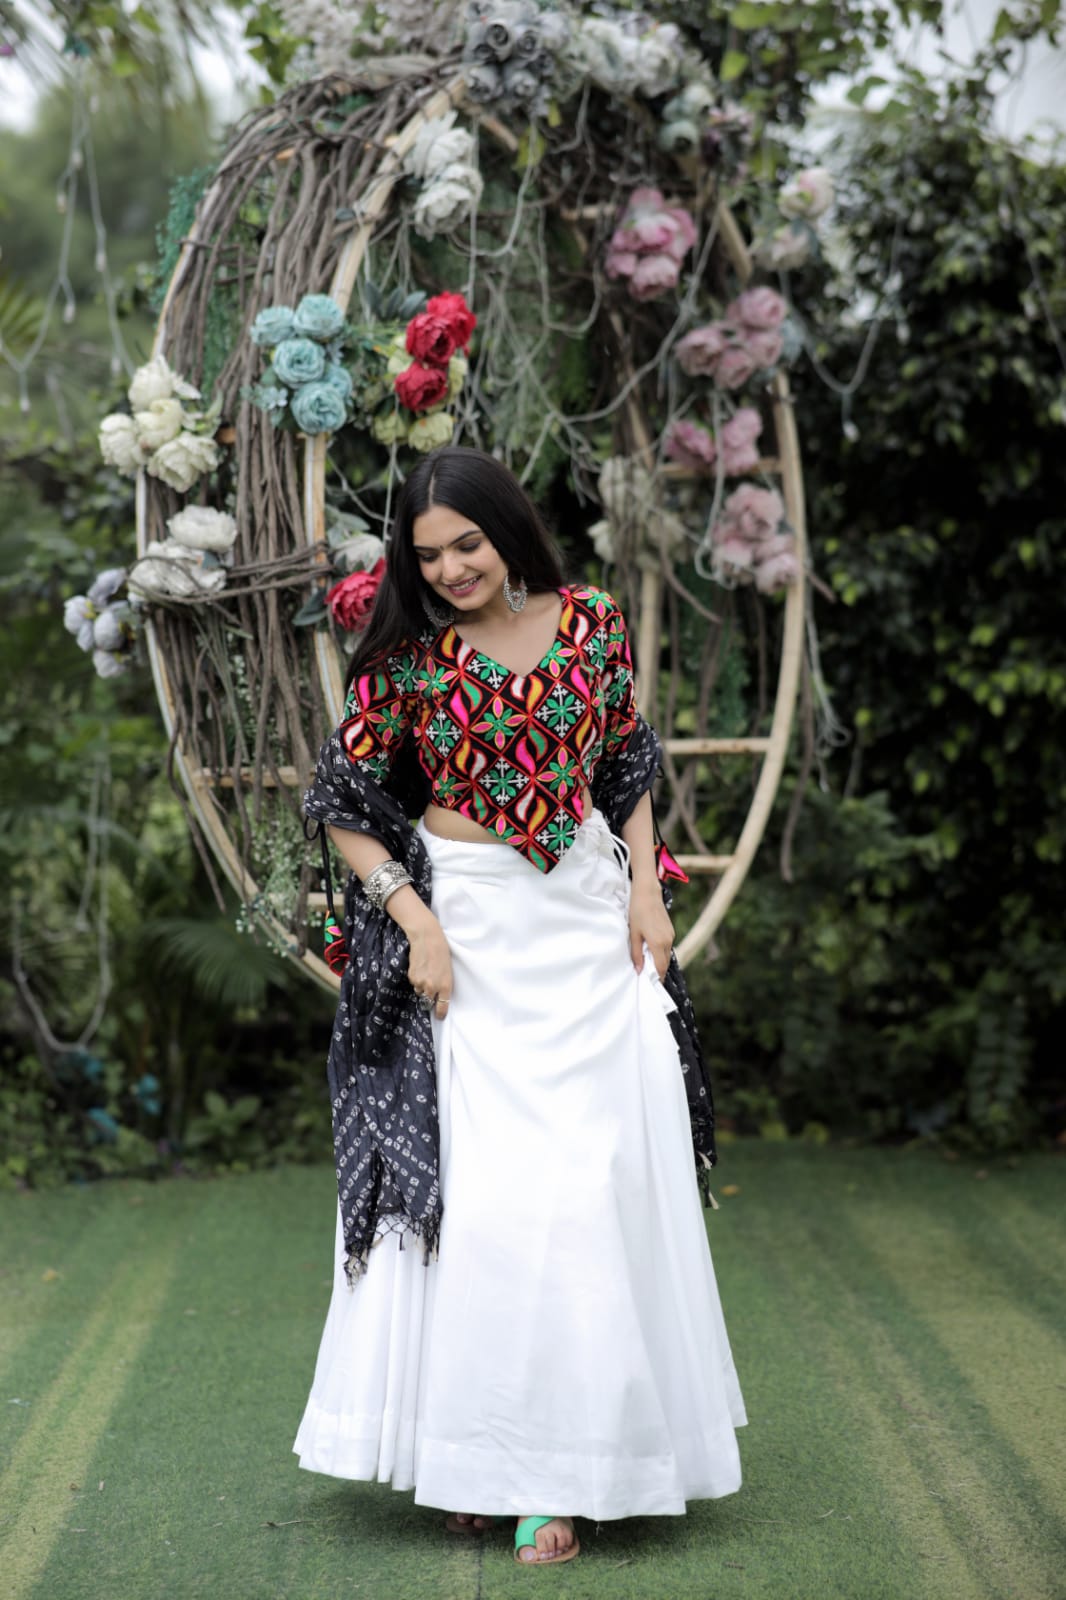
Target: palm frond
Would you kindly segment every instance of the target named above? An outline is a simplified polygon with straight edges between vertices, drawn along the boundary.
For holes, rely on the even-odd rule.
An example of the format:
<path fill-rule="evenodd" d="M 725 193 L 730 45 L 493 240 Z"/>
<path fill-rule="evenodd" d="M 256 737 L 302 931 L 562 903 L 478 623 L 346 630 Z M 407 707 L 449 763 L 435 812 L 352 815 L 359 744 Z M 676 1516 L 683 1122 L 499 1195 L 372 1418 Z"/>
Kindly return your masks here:
<path fill-rule="evenodd" d="M 270 984 L 291 987 L 292 969 L 282 958 L 239 932 L 227 919 L 169 917 L 149 920 L 143 926 L 144 941 L 156 952 L 164 971 L 170 969 L 188 980 L 203 998 L 230 1010 L 262 1007 Z"/>

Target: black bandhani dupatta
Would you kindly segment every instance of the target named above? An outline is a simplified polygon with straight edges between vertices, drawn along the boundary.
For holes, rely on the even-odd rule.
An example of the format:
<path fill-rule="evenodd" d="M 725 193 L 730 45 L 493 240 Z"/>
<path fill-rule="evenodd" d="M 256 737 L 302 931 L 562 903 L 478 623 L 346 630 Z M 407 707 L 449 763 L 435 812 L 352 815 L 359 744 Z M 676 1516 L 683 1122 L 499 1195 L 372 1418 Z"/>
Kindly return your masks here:
<path fill-rule="evenodd" d="M 343 937 L 348 952 L 327 1060 L 335 1158 L 348 1280 L 353 1283 L 367 1268 L 371 1246 L 388 1230 L 421 1239 L 426 1262 L 437 1249 L 442 1216 L 439 1165 L 439 1133 L 432 1023 L 407 979 L 409 940 L 387 912 L 371 907 L 354 872 L 346 889 Z M 431 795 L 409 737 L 385 783 L 378 784 L 350 759 L 336 730 L 324 743 L 303 806 L 313 834 L 330 826 L 373 835 L 409 870 L 416 893 L 431 904 L 431 861 L 410 819 L 421 815 Z M 685 1080 L 701 1193 L 709 1199 L 708 1174 L 716 1159 L 712 1097 L 689 994 L 674 955 L 663 983 L 678 1010 L 669 1014 Z M 593 800 L 616 835 L 658 773 L 661 749 L 656 732 L 641 717 L 624 748 L 600 760 L 591 785 Z M 668 910 L 673 896 L 665 880 L 662 891 Z"/>

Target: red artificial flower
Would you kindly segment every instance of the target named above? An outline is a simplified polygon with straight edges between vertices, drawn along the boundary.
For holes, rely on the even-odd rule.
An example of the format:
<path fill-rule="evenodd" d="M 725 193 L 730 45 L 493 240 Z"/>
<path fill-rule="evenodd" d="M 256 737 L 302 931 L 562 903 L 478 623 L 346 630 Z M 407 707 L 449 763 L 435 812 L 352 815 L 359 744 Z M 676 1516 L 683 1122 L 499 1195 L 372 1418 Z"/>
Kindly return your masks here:
<path fill-rule="evenodd" d="M 406 350 L 418 361 L 429 366 L 446 368 L 457 346 L 455 323 L 442 315 L 427 310 L 410 319 L 406 332 Z"/>
<path fill-rule="evenodd" d="M 326 600 L 334 619 L 344 631 L 357 632 L 364 628 L 372 612 L 377 591 L 385 574 L 385 560 L 381 557 L 372 569 L 357 571 L 342 579 L 327 592 Z"/>
<path fill-rule="evenodd" d="M 402 404 L 413 412 L 426 411 L 446 400 L 448 389 L 448 373 L 446 368 L 424 366 L 416 361 L 395 377 L 394 388 Z"/>
<path fill-rule="evenodd" d="M 461 348 L 468 353 L 473 332 L 477 322 L 477 318 L 467 305 L 464 296 L 459 293 L 446 292 L 431 298 L 427 303 L 426 312 L 446 322 L 454 334 L 455 346 Z"/>

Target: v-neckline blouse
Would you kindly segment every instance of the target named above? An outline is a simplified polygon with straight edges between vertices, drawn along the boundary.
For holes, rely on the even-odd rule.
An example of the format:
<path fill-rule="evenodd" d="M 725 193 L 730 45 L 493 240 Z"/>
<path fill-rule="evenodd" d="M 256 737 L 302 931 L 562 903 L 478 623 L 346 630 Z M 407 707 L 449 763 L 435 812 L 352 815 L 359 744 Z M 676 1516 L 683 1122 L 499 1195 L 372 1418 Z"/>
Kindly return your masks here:
<path fill-rule="evenodd" d="M 603 756 L 625 746 L 636 720 L 632 661 L 624 618 L 610 594 L 582 583 L 561 588 L 562 608 L 554 639 L 532 670 L 517 674 L 460 637 L 453 624 L 427 632 L 358 675 L 350 688 L 340 732 L 348 757 L 379 783 L 387 777 L 404 740 L 414 738 L 418 761 L 430 782 L 432 802 L 469 818 L 519 850 L 535 869 L 547 873 L 562 859 L 583 820 L 582 792 Z"/>
<path fill-rule="evenodd" d="M 552 655 L 560 638 L 560 632 L 566 608 L 567 590 L 560 587 L 556 592 L 563 598 L 560 614 L 552 641 L 537 663 L 525 672 L 517 672 L 479 649 L 468 641 L 464 640 L 455 627 L 454 623 L 448 625 L 448 629 L 458 644 L 466 644 L 483 661 L 514 678 L 525 678 L 542 668 Z"/>

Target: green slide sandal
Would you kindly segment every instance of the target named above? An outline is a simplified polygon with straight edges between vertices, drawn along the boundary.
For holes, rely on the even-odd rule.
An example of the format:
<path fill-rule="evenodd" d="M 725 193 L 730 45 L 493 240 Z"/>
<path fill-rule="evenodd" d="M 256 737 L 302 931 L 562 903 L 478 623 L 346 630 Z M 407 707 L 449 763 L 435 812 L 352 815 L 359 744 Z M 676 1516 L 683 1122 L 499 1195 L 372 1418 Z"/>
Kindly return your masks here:
<path fill-rule="evenodd" d="M 526 1560 L 519 1553 L 523 1547 L 536 1547 L 535 1535 L 539 1529 L 555 1519 L 551 1516 L 531 1516 L 522 1519 L 518 1522 L 515 1533 L 515 1561 L 522 1566 L 539 1567 L 569 1561 L 580 1553 L 580 1545 L 575 1532 L 573 1542 L 568 1549 L 545 1559 Z"/>

